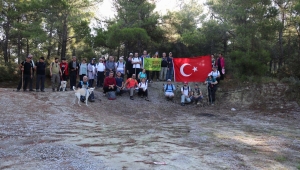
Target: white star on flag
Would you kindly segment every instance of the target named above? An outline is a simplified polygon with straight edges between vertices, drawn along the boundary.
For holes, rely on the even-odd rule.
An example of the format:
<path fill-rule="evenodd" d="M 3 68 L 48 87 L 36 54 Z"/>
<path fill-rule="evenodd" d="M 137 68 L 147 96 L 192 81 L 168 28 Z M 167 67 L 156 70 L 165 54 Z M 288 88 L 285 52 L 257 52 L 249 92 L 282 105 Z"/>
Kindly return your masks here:
<path fill-rule="evenodd" d="M 198 67 L 194 67 L 192 70 L 195 72 L 198 71 L 197 68 Z"/>

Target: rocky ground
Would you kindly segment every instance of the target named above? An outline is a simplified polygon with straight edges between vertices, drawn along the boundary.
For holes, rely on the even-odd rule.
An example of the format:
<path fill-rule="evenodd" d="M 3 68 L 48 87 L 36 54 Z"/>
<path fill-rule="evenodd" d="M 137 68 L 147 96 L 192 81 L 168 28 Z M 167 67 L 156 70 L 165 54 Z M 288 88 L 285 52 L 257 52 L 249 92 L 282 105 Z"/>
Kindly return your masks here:
<path fill-rule="evenodd" d="M 300 108 L 295 102 L 290 102 L 289 107 L 270 111 L 254 109 L 229 102 L 219 102 L 214 106 L 201 107 L 194 105 L 181 106 L 177 103 L 169 102 L 165 100 L 161 91 L 162 83 L 154 82 L 149 89 L 149 101 L 136 97 L 132 102 L 126 94 L 113 101 L 107 100 L 99 89 L 95 91 L 96 101 L 88 106 L 74 104 L 74 95 L 72 91 L 51 93 L 49 88 L 46 93 L 36 92 L 16 92 L 9 88 L 1 88 L 0 109 L 0 169 L 48 170 L 59 169 L 81 170 L 118 169 L 158 169 L 162 170 L 179 169 L 189 170 L 200 169 L 290 169 L 300 169 Z"/>

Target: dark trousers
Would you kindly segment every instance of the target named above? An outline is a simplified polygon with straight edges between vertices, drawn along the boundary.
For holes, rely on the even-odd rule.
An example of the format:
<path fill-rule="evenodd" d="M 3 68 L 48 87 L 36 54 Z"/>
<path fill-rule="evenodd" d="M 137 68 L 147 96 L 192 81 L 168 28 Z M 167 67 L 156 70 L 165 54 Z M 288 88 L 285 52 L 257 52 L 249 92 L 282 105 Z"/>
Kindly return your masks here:
<path fill-rule="evenodd" d="M 113 89 L 109 89 L 108 87 L 103 87 L 104 93 L 106 93 L 110 91 L 116 91 L 117 89 L 117 87 L 115 85 Z"/>
<path fill-rule="evenodd" d="M 94 79 L 89 79 L 89 87 L 93 87 Z"/>
<path fill-rule="evenodd" d="M 218 70 L 220 74 L 220 80 L 224 80 L 224 74 L 222 72 L 222 67 L 219 67 L 218 65 Z M 219 84 L 219 81 L 218 82 Z"/>
<path fill-rule="evenodd" d="M 102 87 L 103 85 L 105 74 L 104 76 L 104 71 L 102 72 L 98 71 L 97 74 L 97 87 Z"/>
<path fill-rule="evenodd" d="M 28 82 L 30 81 L 31 77 L 30 75 L 23 75 L 23 90 L 26 90 Z M 18 85 L 17 90 L 20 90 L 22 85 L 22 77 L 21 75 L 21 79 Z"/>
<path fill-rule="evenodd" d="M 216 86 L 215 85 L 212 87 L 209 86 L 208 89 L 209 102 L 215 102 L 215 98 Z"/>
<path fill-rule="evenodd" d="M 143 95 L 143 96 L 147 97 L 148 96 L 148 92 L 147 88 L 144 92 L 143 88 L 139 88 L 138 93 L 139 96 Z"/>
<path fill-rule="evenodd" d="M 83 81 L 83 77 L 87 75 L 86 74 L 82 74 L 81 76 L 80 74 L 80 81 Z"/>
<path fill-rule="evenodd" d="M 154 76 L 156 76 L 156 79 L 159 79 L 159 71 L 152 71 L 151 76 L 151 80 L 154 80 Z"/>
<path fill-rule="evenodd" d="M 61 81 L 68 81 L 68 75 L 63 74 L 61 78 Z"/>
<path fill-rule="evenodd" d="M 36 78 L 36 90 L 39 90 L 39 86 L 41 83 L 41 87 L 40 90 L 43 91 L 44 89 L 45 75 L 37 75 Z"/>
<path fill-rule="evenodd" d="M 70 74 L 70 87 L 71 91 L 74 85 L 76 88 L 77 85 L 76 84 L 77 72 L 75 71 L 71 71 Z"/>

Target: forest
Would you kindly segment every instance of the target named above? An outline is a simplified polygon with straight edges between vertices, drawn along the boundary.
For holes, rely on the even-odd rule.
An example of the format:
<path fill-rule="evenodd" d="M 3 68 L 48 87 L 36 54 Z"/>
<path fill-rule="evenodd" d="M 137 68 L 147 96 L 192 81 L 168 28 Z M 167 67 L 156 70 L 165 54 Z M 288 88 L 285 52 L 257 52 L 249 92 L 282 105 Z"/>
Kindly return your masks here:
<path fill-rule="evenodd" d="M 2 0 L 0 4 L 0 81 L 14 80 L 18 75 L 17 65 L 29 54 L 33 54 L 36 60 L 43 55 L 50 63 L 55 57 L 71 59 L 71 55 L 75 55 L 80 59 L 84 57 L 89 59 L 103 56 L 112 55 L 117 58 L 121 56 L 127 57 L 130 52 L 141 52 L 145 50 L 152 54 L 172 51 L 174 57 L 190 57 L 202 55 L 221 53 L 225 56 L 227 77 L 243 81 L 259 81 L 270 78 L 299 84 L 300 73 L 297 69 L 300 65 L 300 0 L 208 0 L 203 4 L 196 0 L 176 0 L 179 10 L 167 12 L 163 15 L 155 11 L 156 5 L 156 0 L 112 0 L 115 16 L 110 18 L 100 18 L 95 15 L 101 8 L 102 0 Z"/>

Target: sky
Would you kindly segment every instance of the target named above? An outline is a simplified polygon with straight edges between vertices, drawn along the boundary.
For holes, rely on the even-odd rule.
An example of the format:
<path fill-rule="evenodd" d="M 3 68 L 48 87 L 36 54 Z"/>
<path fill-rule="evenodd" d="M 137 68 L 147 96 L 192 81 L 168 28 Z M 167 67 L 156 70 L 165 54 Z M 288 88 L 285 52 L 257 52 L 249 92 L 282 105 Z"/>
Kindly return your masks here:
<path fill-rule="evenodd" d="M 100 18 L 105 17 L 113 17 L 114 15 L 114 10 L 112 5 L 112 1 L 110 0 L 103 0 L 103 3 L 100 4 L 98 8 L 99 9 L 96 15 L 96 16 Z M 163 15 L 164 14 L 166 14 L 166 11 L 169 10 L 179 9 L 175 6 L 177 6 L 177 0 L 157 0 L 156 7 L 155 11 L 156 11 Z M 202 4 L 206 2 L 206 0 L 198 0 L 199 3 Z"/>

